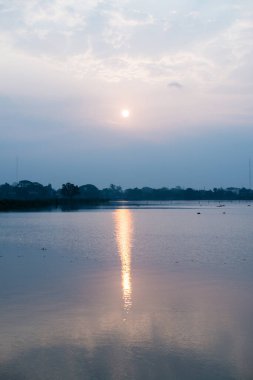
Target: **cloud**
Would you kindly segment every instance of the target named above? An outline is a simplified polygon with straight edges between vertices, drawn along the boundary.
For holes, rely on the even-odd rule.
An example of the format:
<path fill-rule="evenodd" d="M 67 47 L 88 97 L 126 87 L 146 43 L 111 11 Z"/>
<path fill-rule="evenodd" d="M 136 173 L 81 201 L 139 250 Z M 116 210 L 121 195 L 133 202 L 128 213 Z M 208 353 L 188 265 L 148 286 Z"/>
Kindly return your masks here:
<path fill-rule="evenodd" d="M 169 83 L 168 86 L 168 87 L 172 88 L 181 89 L 183 88 L 183 85 L 181 83 L 174 81 L 173 81 Z"/>
<path fill-rule="evenodd" d="M 107 44 L 111 44 L 115 48 L 119 48 L 127 44 L 131 38 L 136 28 L 154 24 L 154 19 L 152 15 L 139 12 L 131 12 L 131 14 L 119 12 L 119 11 L 112 10 L 110 11 L 103 11 L 106 19 L 106 26 L 103 32 L 102 37 Z"/>
<path fill-rule="evenodd" d="M 200 17 L 201 14 L 200 11 L 198 11 L 194 10 L 194 11 L 189 12 L 188 16 L 193 18 L 197 18 Z"/>
<path fill-rule="evenodd" d="M 228 89 L 238 90 L 245 95 L 245 109 L 249 110 L 252 76 L 253 50 L 252 46 L 253 28 L 251 17 L 252 6 L 248 3 L 236 8 L 231 6 L 230 10 L 228 0 L 215 1 L 215 8 L 207 2 L 193 10 L 185 1 L 172 2 L 170 7 L 161 1 L 157 7 L 147 6 L 140 2 L 111 0 L 109 3 L 98 0 L 89 0 L 84 2 L 80 0 L 54 0 L 50 1 L 35 0 L 27 1 L 10 0 L 7 4 L 2 1 L 0 10 L 1 24 L 0 54 L 2 58 L 0 62 L 2 93 L 16 96 L 21 94 L 32 97 L 39 97 L 47 99 L 69 93 L 77 100 L 82 96 L 88 97 L 97 92 L 102 99 L 111 90 L 112 104 L 118 97 L 115 88 L 124 88 L 123 93 L 136 93 L 142 85 L 151 92 L 163 94 L 165 84 L 172 89 L 185 89 L 184 93 L 191 94 L 191 98 L 197 99 L 201 92 L 208 108 L 210 104 L 226 104 L 227 110 L 234 102 Z M 164 20 L 168 21 L 169 29 L 164 30 Z M 207 22 L 210 17 L 214 20 L 210 26 Z M 160 103 L 156 98 L 153 103 Z M 238 100 L 238 105 L 243 102 Z"/>

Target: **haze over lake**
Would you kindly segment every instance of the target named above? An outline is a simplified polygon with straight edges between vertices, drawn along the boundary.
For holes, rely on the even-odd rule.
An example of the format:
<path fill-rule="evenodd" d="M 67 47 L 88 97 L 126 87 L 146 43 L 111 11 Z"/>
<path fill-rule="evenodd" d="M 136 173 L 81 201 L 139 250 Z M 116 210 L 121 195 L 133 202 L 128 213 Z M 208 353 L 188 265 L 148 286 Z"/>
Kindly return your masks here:
<path fill-rule="evenodd" d="M 1 184 L 27 179 L 56 187 L 68 181 L 77 185 L 91 183 L 102 189 L 112 183 L 124 188 L 149 186 L 154 188 L 180 186 L 200 189 L 218 187 L 248 187 L 248 161 L 252 154 L 253 131 L 252 127 L 253 111 L 252 106 L 253 84 L 252 68 L 253 62 L 253 0 L 215 0 L 197 1 L 175 0 L 112 0 L 108 1 L 94 0 L 85 1 L 79 0 L 7 0 L 0 3 L 0 130 L 1 134 L 0 151 Z"/>
<path fill-rule="evenodd" d="M 253 380 L 253 232 L 252 144 L 253 138 L 253 0 L 109 0 L 4 0 L 0 5 L 0 380 Z"/>
<path fill-rule="evenodd" d="M 253 222 L 253 208 L 246 203 L 228 203 L 220 209 L 217 204 L 177 203 L 160 203 L 147 209 L 142 206 L 129 208 L 125 206 L 103 209 L 83 210 L 79 212 L 0 213 L 0 308 L 0 379 L 30 380 L 129 379 L 251 380 L 253 372 L 251 356 L 253 349 L 253 302 L 252 298 L 253 284 L 252 228 Z"/>

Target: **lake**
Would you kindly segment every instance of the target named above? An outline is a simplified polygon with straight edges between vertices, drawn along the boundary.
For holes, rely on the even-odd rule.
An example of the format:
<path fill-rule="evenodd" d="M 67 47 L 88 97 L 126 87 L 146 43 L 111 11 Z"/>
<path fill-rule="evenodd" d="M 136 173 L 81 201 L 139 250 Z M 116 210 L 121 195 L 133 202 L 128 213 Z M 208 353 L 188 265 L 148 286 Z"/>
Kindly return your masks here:
<path fill-rule="evenodd" d="M 100 380 L 142 379 L 199 380 L 252 380 L 253 376 L 253 204 L 250 208 L 247 203 L 228 203 L 221 207 L 216 204 L 150 202 L 152 203 L 115 204 L 110 207 L 68 212 L 0 213 L 0 380 Z"/>

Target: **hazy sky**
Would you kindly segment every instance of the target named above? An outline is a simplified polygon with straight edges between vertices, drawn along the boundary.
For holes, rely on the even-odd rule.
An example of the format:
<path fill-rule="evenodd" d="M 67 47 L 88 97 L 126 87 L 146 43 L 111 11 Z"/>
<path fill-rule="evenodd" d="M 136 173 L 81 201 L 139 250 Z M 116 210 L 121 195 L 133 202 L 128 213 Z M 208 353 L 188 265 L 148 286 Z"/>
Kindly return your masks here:
<path fill-rule="evenodd" d="M 248 162 L 253 153 L 253 0 L 47 0 L 0 0 L 0 183 L 16 181 L 16 157 L 18 157 L 18 179 L 28 179 L 57 187 L 68 180 L 77 184 L 93 183 L 101 188 L 113 183 L 124 186 L 191 186 L 197 188 L 220 186 L 248 186 Z M 127 108 L 131 114 L 124 119 L 120 112 Z"/>

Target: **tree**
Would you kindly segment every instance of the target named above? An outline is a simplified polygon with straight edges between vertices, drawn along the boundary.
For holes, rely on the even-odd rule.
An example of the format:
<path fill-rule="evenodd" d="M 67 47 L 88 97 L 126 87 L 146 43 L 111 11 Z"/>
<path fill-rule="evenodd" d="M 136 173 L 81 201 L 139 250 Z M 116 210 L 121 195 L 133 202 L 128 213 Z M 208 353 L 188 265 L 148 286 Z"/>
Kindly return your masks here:
<path fill-rule="evenodd" d="M 65 197 L 72 198 L 77 195 L 79 194 L 79 190 L 78 186 L 75 185 L 71 183 L 65 183 L 67 184 L 63 184 L 61 190 L 61 194 Z"/>
<path fill-rule="evenodd" d="M 87 185 L 80 186 L 79 189 L 80 198 L 82 199 L 93 200 L 98 200 L 100 197 L 100 193 L 99 189 L 95 186 L 91 184 L 85 184 Z"/>

